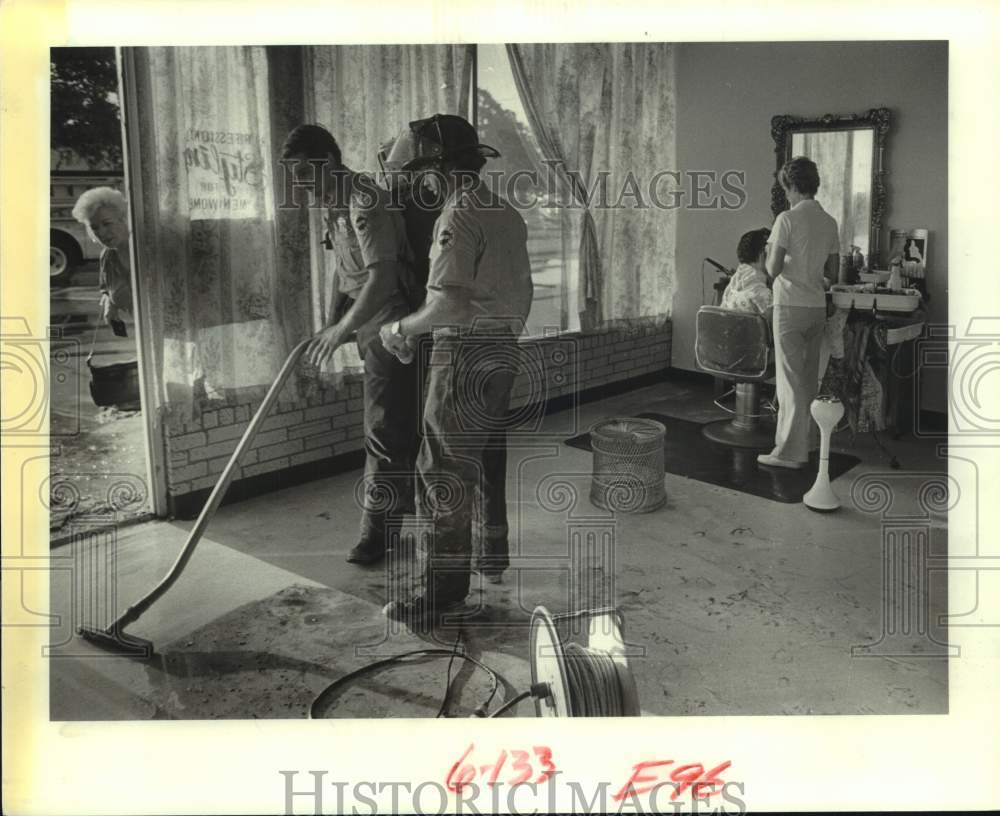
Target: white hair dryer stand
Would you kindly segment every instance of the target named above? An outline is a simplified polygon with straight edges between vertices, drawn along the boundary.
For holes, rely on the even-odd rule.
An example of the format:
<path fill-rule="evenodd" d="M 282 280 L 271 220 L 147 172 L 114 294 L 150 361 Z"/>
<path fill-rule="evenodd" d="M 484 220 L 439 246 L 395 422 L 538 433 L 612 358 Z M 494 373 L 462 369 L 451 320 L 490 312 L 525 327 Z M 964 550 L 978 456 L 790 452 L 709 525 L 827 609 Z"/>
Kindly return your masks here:
<path fill-rule="evenodd" d="M 810 407 L 811 413 L 821 432 L 821 441 L 818 471 L 816 479 L 812 487 L 803 497 L 804 504 L 812 510 L 826 512 L 840 508 L 840 501 L 832 489 L 829 477 L 829 461 L 830 443 L 833 430 L 844 414 L 844 407 L 840 400 L 834 397 L 821 396 L 813 400 Z"/>

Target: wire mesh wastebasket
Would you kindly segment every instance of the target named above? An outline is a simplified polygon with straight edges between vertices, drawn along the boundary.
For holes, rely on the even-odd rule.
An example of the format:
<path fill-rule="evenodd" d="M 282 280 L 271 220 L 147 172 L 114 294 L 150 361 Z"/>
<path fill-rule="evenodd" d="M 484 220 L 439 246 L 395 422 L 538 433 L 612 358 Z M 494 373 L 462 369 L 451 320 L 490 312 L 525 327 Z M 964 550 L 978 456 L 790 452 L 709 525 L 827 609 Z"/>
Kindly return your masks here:
<path fill-rule="evenodd" d="M 664 441 L 666 430 L 664 425 L 653 420 L 627 417 L 617 417 L 600 421 L 591 428 L 590 435 L 593 452 L 593 473 L 590 497 L 591 502 L 598 507 L 618 512 L 641 513 L 654 511 L 666 502 Z"/>

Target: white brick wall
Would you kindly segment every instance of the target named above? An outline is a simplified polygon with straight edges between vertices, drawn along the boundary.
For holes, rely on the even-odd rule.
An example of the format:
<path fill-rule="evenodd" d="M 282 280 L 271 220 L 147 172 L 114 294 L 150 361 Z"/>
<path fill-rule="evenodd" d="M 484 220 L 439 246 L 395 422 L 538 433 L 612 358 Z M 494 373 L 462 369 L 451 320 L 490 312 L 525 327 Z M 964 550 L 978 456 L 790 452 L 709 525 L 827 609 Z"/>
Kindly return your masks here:
<path fill-rule="evenodd" d="M 530 400 L 550 399 L 663 370 L 670 365 L 671 323 L 657 327 L 648 321 L 634 325 L 589 334 L 569 335 L 536 341 L 537 347 L 524 351 L 537 360 L 540 354 L 546 383 L 533 383 L 525 371 L 518 376 L 512 394 L 512 407 L 520 407 Z M 320 389 L 298 405 L 290 406 L 266 419 L 236 478 L 244 478 L 279 471 L 309 462 L 316 462 L 363 448 L 363 392 L 360 378 L 350 378 L 338 389 Z M 194 421 L 182 423 L 172 418 L 167 424 L 168 491 L 175 497 L 213 487 L 260 402 L 259 396 L 242 404 L 203 411 Z"/>

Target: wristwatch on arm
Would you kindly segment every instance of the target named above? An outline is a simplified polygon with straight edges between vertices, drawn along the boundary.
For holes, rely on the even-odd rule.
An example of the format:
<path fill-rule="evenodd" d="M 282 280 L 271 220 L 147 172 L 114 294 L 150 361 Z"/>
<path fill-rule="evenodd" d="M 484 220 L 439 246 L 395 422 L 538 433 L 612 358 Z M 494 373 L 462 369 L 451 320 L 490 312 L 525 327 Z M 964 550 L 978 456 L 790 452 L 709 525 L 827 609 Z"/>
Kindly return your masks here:
<path fill-rule="evenodd" d="M 405 364 L 412 362 L 415 356 L 415 350 L 414 345 L 411 345 L 411 339 L 401 332 L 401 320 L 396 320 L 391 324 L 390 329 L 393 336 L 399 342 L 394 352 L 398 359 Z"/>

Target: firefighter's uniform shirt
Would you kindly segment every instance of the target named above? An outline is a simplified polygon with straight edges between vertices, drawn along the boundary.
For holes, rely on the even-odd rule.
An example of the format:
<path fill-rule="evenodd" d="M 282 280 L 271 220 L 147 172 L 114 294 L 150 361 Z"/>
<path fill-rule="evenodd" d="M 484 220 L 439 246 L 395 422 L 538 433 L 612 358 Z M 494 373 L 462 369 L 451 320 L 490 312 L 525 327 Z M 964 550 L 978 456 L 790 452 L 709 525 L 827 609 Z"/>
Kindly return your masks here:
<path fill-rule="evenodd" d="M 472 320 L 463 324 L 446 317 L 434 333 L 452 333 L 456 328 L 490 332 L 510 330 L 517 336 L 521 334 L 532 303 L 533 289 L 527 246 L 527 228 L 521 215 L 505 200 L 481 182 L 472 188 L 456 192 L 447 200 L 435 225 L 427 287 L 428 302 L 440 297 L 445 289 L 461 293 L 471 308 Z"/>
<path fill-rule="evenodd" d="M 401 263 L 403 277 L 396 290 L 374 316 L 357 330 L 359 351 L 363 355 L 369 344 L 378 334 L 380 326 L 413 312 L 413 291 L 416 285 L 413 273 L 413 256 L 407 239 L 405 223 L 400 208 L 392 208 L 392 195 L 368 176 L 356 175 L 352 181 L 352 192 L 348 211 L 328 209 L 326 218 L 327 236 L 337 259 L 337 290 L 355 300 L 368 280 L 370 267 L 377 262 L 390 261 Z"/>

